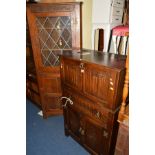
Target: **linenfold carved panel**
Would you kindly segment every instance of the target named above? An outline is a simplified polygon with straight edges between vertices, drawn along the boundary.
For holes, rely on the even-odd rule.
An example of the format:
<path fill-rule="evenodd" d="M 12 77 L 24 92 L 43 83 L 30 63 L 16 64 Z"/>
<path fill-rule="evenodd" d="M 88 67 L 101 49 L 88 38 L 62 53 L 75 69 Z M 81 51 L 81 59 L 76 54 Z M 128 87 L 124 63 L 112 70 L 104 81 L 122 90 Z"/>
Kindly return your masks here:
<path fill-rule="evenodd" d="M 108 94 L 108 90 L 107 92 L 109 85 L 108 78 L 109 76 L 107 72 L 105 71 L 99 72 L 92 69 L 86 68 L 87 71 L 85 72 L 84 79 L 84 91 L 85 93 L 90 95 L 95 96 L 106 102 L 106 101 Z M 90 84 L 91 82 L 91 86 Z"/>
<path fill-rule="evenodd" d="M 79 88 L 81 91 L 82 87 L 81 74 L 79 66 L 79 64 L 74 63 L 76 64 L 72 64 L 66 65 L 64 67 L 65 73 L 68 73 L 66 74 L 65 75 L 65 80 L 66 84 L 68 84 L 73 87 Z"/>

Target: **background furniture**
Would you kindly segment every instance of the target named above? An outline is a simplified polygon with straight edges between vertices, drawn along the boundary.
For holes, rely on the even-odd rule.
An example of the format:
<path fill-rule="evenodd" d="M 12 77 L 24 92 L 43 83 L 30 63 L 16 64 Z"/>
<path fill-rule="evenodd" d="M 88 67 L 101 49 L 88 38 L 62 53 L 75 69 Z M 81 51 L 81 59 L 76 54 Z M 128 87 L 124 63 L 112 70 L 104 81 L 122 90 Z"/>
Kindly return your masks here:
<path fill-rule="evenodd" d="M 37 77 L 35 68 L 34 59 L 33 55 L 31 42 L 30 38 L 28 25 L 26 25 L 26 94 L 27 98 L 28 98 L 35 103 L 40 107 L 41 107 L 40 95 L 39 93 Z"/>
<path fill-rule="evenodd" d="M 41 100 L 41 107 L 43 111 L 43 117 L 45 118 L 51 115 L 57 115 L 62 114 L 62 108 L 60 98 L 62 94 L 61 89 L 60 77 L 59 54 L 63 51 L 70 50 L 75 49 L 73 50 L 78 50 L 82 47 L 81 28 L 81 5 L 80 1 L 75 3 L 49 3 L 27 4 L 27 17 L 30 33 L 32 45 L 34 60 L 36 69 L 38 85 L 39 87 L 39 92 Z"/>
<path fill-rule="evenodd" d="M 93 17 L 92 22 L 92 45 L 94 45 L 94 33 L 95 29 L 102 28 L 104 29 L 104 50 L 102 51 L 106 52 L 108 51 L 109 39 L 111 31 L 112 28 L 118 25 L 121 25 L 122 23 L 123 15 L 125 0 L 94 0 L 93 3 L 93 9 L 92 13 Z M 93 48 L 94 50 L 94 47 Z"/>
<path fill-rule="evenodd" d="M 123 87 L 123 83 L 125 74 L 125 61 L 126 57 L 119 55 L 100 52 L 98 51 L 82 50 L 77 53 L 74 52 L 62 53 L 61 58 L 61 70 L 62 84 L 63 96 L 62 98 L 64 114 L 64 120 L 65 134 L 70 135 L 93 155 L 110 155 L 114 154 L 116 140 L 117 136 L 118 126 L 117 118 L 119 109 L 121 103 Z"/>
<path fill-rule="evenodd" d="M 116 145 L 115 154 L 116 155 L 129 155 L 129 103 L 128 99 L 129 95 L 129 55 L 127 56 L 126 65 L 126 72 L 123 91 L 123 96 L 122 101 L 121 108 L 119 112 L 118 123 L 119 121 L 119 129 L 117 141 Z"/>
<path fill-rule="evenodd" d="M 117 26 L 112 29 L 112 35 L 109 42 L 109 46 L 108 53 L 110 50 L 110 46 L 113 41 L 114 49 L 112 52 L 112 53 L 125 55 L 129 54 L 127 52 L 129 41 L 129 27 L 127 24 L 126 26 L 120 25 L 121 26 Z"/>
<path fill-rule="evenodd" d="M 103 51 L 104 47 L 104 30 L 102 29 L 96 29 L 95 32 L 95 34 L 94 38 L 95 36 L 94 41 L 94 50 L 101 51 Z"/>

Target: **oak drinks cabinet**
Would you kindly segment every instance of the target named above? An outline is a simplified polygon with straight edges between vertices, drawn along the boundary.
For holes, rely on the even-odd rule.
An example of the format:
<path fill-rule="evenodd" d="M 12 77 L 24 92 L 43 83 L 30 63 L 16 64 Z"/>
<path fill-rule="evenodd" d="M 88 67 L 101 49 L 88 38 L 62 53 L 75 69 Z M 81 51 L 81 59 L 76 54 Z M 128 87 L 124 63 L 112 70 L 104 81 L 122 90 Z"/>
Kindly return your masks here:
<path fill-rule="evenodd" d="M 93 155 L 113 155 L 117 136 L 118 129 L 118 125 L 117 118 L 120 105 L 121 101 L 123 86 L 125 71 L 125 61 L 126 57 L 118 55 L 105 53 L 87 50 L 82 50 L 79 52 L 73 52 L 63 53 L 61 57 L 61 67 L 62 89 L 62 100 L 64 116 L 64 126 L 66 135 L 70 135 Z"/>

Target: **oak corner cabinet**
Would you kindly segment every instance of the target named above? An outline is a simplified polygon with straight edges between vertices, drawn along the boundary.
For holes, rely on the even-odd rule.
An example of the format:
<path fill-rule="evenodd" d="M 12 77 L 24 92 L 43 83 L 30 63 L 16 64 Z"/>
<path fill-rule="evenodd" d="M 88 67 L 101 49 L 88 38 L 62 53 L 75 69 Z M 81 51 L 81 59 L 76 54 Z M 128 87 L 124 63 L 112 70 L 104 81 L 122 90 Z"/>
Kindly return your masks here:
<path fill-rule="evenodd" d="M 62 90 L 62 101 L 64 120 L 65 135 L 68 136 L 69 135 L 82 145 L 87 151 L 94 155 L 113 155 L 114 153 L 118 129 L 118 124 L 117 120 L 119 108 L 121 103 L 122 92 L 125 73 L 125 62 L 126 56 L 117 55 L 110 53 L 106 53 L 94 51 L 86 50 L 82 50 L 79 52 L 65 52 L 61 54 L 61 68 Z"/>
<path fill-rule="evenodd" d="M 63 111 L 60 98 L 62 94 L 61 89 L 60 71 L 60 67 L 59 54 L 63 51 L 74 50 L 78 51 L 82 47 L 81 28 L 81 8 L 82 2 L 63 3 L 43 3 L 27 4 L 26 9 L 28 26 L 29 28 L 35 65 L 38 84 L 38 88 L 40 96 L 41 108 L 43 112 L 43 117 L 46 118 L 49 116 L 62 114 Z"/>
<path fill-rule="evenodd" d="M 34 59 L 33 55 L 31 42 L 29 33 L 29 29 L 26 21 L 26 97 L 34 103 L 40 107 L 41 107 L 40 96 L 38 86 L 38 84 L 36 72 L 34 61 Z"/>

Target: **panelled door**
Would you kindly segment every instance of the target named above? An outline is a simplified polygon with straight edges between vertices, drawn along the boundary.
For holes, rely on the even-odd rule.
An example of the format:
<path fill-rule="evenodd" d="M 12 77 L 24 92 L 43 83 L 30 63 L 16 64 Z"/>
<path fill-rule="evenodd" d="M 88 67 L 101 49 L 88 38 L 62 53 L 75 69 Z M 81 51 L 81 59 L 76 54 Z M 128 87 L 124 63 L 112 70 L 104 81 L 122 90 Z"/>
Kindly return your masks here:
<path fill-rule="evenodd" d="M 50 115 L 62 114 L 62 108 L 60 98 L 62 94 L 61 90 L 60 75 L 60 66 L 59 55 L 62 51 L 66 50 L 70 50 L 74 48 L 80 48 L 80 42 L 77 41 L 76 36 L 77 34 L 77 39 L 80 34 L 76 32 L 76 28 L 75 21 L 76 16 L 73 5 L 57 4 L 28 4 L 27 7 L 27 16 L 31 39 L 36 69 L 37 73 L 37 77 L 39 85 L 43 114 L 45 118 Z"/>
<path fill-rule="evenodd" d="M 108 154 L 107 151 L 110 145 L 109 144 L 109 134 L 107 130 L 101 125 L 103 124 L 100 124 L 94 121 L 95 120 L 88 118 L 90 117 L 85 117 L 84 120 L 85 124 L 84 122 L 84 138 L 83 142 L 86 148 L 91 152 L 93 152 L 93 154 L 97 154 L 101 155 Z"/>
<path fill-rule="evenodd" d="M 103 68 L 100 69 L 99 66 L 97 70 L 96 66 L 90 65 L 85 64 L 84 67 L 85 71 L 83 75 L 84 75 L 83 88 L 84 93 L 90 98 L 94 100 L 97 100 L 102 103 L 108 108 L 116 108 L 118 107 L 114 107 L 115 105 L 113 107 L 113 101 L 116 93 L 115 89 L 117 82 L 117 76 L 116 72 L 111 73 L 111 70 Z M 90 84 L 91 82 L 91 86 Z"/>
<path fill-rule="evenodd" d="M 74 89 L 76 89 L 82 91 L 82 87 L 83 85 L 82 81 L 82 77 L 80 65 L 80 62 L 76 61 L 69 60 L 65 59 L 64 60 L 63 58 L 62 63 L 63 68 L 62 73 L 63 71 L 62 76 L 63 84 Z"/>

